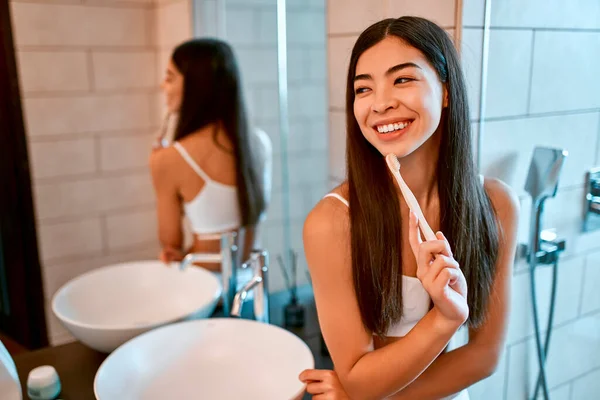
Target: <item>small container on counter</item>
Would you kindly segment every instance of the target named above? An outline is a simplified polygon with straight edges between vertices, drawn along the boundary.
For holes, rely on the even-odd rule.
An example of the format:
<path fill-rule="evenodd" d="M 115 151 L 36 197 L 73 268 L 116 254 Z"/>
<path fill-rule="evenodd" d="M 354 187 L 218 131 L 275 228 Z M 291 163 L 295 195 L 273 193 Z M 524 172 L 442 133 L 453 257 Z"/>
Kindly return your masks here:
<path fill-rule="evenodd" d="M 31 370 L 28 376 L 27 383 L 27 394 L 31 400 L 55 400 L 61 392 L 61 383 L 55 368 L 49 365 L 44 365 Z"/>

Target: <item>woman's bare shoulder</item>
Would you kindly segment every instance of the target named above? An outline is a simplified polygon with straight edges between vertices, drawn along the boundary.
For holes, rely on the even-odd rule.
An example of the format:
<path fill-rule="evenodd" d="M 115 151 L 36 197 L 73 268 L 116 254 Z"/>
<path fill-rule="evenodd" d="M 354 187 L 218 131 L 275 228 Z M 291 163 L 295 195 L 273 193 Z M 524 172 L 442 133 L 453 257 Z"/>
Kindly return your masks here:
<path fill-rule="evenodd" d="M 349 233 L 349 219 L 348 208 L 343 202 L 336 198 L 330 197 L 323 197 L 314 207 L 308 215 L 304 224 L 304 229 L 303 233 L 305 244 L 306 245 L 313 241 L 320 243 L 326 242 L 334 238 L 347 237 Z M 347 183 L 343 183 L 328 193 L 336 194 L 347 200 Z"/>
<path fill-rule="evenodd" d="M 508 185 L 499 179 L 486 177 L 484 183 L 484 188 L 492 204 L 501 228 L 518 223 L 518 217 L 520 209 L 520 204 L 519 199 L 513 188 Z"/>

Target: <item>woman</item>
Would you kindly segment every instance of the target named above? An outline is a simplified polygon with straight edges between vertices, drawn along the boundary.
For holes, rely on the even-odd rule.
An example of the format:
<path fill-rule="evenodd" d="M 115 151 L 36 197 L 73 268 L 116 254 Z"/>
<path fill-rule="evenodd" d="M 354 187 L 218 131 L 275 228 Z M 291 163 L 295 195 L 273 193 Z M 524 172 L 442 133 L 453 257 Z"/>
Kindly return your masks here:
<path fill-rule="evenodd" d="M 160 259 L 165 262 L 181 260 L 187 252 L 220 252 L 219 233 L 245 228 L 245 254 L 252 248 L 258 223 L 264 217 L 270 192 L 270 176 L 271 144 L 265 133 L 261 131 L 251 132 L 248 126 L 237 65 L 231 47 L 222 41 L 211 39 L 194 39 L 179 45 L 173 52 L 162 86 L 169 112 L 178 115 L 172 146 L 152 151 L 150 164 L 157 202 L 159 237 L 162 248 Z M 182 213 L 188 218 L 194 233 L 193 245 L 186 252 L 183 247 Z M 206 268 L 217 271 L 221 265 L 202 264 Z"/>
<path fill-rule="evenodd" d="M 458 56 L 449 37 L 440 27 L 422 18 L 403 17 L 379 21 L 361 34 L 352 51 L 347 82 L 347 180 L 315 206 L 305 222 L 304 235 L 305 251 L 312 279 L 321 329 L 335 366 L 335 371 L 306 370 L 299 376 L 315 399 L 439 399 L 449 397 L 468 399 L 467 387 L 493 373 L 501 354 L 507 326 L 511 271 L 516 242 L 518 201 L 508 187 L 499 181 L 478 176 L 474 167 L 466 92 Z M 437 240 L 421 241 L 416 215 L 410 211 L 386 165 L 384 156 L 393 152 L 400 160 L 402 176 L 417 198 L 426 220 L 436 232 Z M 453 351 L 443 352 L 453 335 L 465 322 L 469 328 L 469 343 Z"/>

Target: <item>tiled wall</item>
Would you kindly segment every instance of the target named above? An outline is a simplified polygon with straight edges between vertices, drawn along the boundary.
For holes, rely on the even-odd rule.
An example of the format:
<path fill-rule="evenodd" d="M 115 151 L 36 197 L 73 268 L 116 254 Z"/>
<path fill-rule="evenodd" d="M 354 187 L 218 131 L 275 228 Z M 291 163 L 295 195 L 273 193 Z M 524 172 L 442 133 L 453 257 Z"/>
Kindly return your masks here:
<path fill-rule="evenodd" d="M 162 74 L 161 57 L 180 38 L 189 37 L 190 25 L 185 24 L 188 13 L 179 11 L 186 8 L 187 1 L 119 0 L 10 0 L 32 170 L 37 220 L 50 340 L 55 344 L 71 340 L 70 336 L 53 315 L 49 306 L 52 296 L 61 285 L 76 276 L 92 269 L 115 262 L 156 257 L 158 250 L 153 192 L 147 166 L 151 141 L 162 120 L 157 85 Z"/>
<path fill-rule="evenodd" d="M 327 165 L 328 159 L 326 65 L 325 0 L 287 0 L 287 27 L 289 124 L 290 128 L 287 151 L 289 171 L 289 187 L 291 247 L 298 253 L 299 268 L 298 277 L 300 285 L 307 282 L 306 266 L 302 242 L 302 228 L 305 217 L 310 210 L 327 191 Z M 277 6 L 275 0 L 226 0 L 225 28 L 226 38 L 233 46 L 240 65 L 245 95 L 253 124 L 266 132 L 272 140 L 274 156 L 272 201 L 262 233 L 262 243 L 270 252 L 272 262 L 270 272 L 270 290 L 274 292 L 286 288 L 281 270 L 276 262 L 276 256 L 285 252 L 283 201 L 281 133 L 279 127 L 277 49 Z M 204 0 L 204 6 L 213 10 L 212 0 Z"/>
<path fill-rule="evenodd" d="M 328 0 L 327 19 L 329 101 L 329 178 L 332 185 L 337 184 L 345 179 L 345 89 L 347 71 L 351 50 L 360 33 L 373 23 L 385 18 L 395 18 L 404 15 L 413 15 L 431 19 L 447 30 L 451 36 L 456 37 L 455 27 L 457 23 L 457 10 L 461 0 L 430 0 L 422 1 L 400 0 Z"/>
<path fill-rule="evenodd" d="M 600 81 L 596 67 L 600 59 L 600 2 L 593 0 L 574 2 L 563 0 L 505 0 L 492 2 L 486 107 L 481 157 L 483 173 L 498 177 L 511 185 L 521 195 L 522 213 L 520 224 L 520 239 L 525 242 L 529 223 L 530 201 L 523 188 L 534 145 L 540 145 L 563 148 L 569 151 L 556 198 L 547 201 L 544 227 L 557 229 L 558 234 L 567 239 L 567 250 L 559 263 L 559 279 L 555 321 L 547 372 L 553 400 L 597 399 L 600 379 L 600 296 L 594 288 L 600 286 L 600 233 L 581 233 L 585 174 L 587 169 L 600 163 Z M 532 397 L 532 387 L 538 372 L 533 334 L 529 285 L 529 274 L 523 261 L 516 265 L 513 281 L 511 321 L 507 346 L 502 364 L 494 376 L 474 389 L 474 398 L 506 400 Z M 483 0 L 464 0 L 462 49 L 469 86 L 474 126 L 479 122 L 479 88 L 483 17 Z M 541 322 L 547 317 L 550 288 L 550 270 L 542 267 L 537 274 L 539 290 L 537 298 L 542 309 Z"/>

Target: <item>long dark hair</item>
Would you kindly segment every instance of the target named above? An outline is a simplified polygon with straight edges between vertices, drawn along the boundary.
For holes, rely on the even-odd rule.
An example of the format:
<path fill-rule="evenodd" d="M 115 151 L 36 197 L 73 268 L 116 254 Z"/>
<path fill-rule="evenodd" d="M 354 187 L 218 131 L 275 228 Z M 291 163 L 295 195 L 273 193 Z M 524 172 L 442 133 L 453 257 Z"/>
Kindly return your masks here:
<path fill-rule="evenodd" d="M 220 123 L 233 146 L 233 155 L 236 161 L 236 173 L 239 205 L 241 212 L 243 226 L 255 225 L 266 207 L 266 202 L 258 159 L 252 150 L 252 146 L 246 112 L 241 89 L 241 82 L 235 57 L 231 47 L 223 41 L 203 38 L 186 41 L 177 47 L 172 54 L 172 61 L 183 76 L 184 81 L 183 96 L 173 140 L 179 140 L 212 123 Z M 216 139 L 217 130 L 214 131 L 213 139 L 218 146 Z"/>
<path fill-rule="evenodd" d="M 388 174 L 384 158 L 364 137 L 353 113 L 354 93 L 354 80 L 358 59 L 364 52 L 388 36 L 394 36 L 420 51 L 436 71 L 439 78 L 447 87 L 449 107 L 442 113 L 440 149 L 437 170 L 441 230 L 450 242 L 455 258 L 459 263 L 468 283 L 469 325 L 476 326 L 483 322 L 494 276 L 499 242 L 494 208 L 480 182 L 474 165 L 466 90 L 458 55 L 451 40 L 444 30 L 430 21 L 416 17 L 404 17 L 396 19 L 387 19 L 374 24 L 361 33 L 352 51 L 347 81 L 346 104 L 347 140 L 347 162 L 350 214 L 351 249 L 353 280 L 363 324 L 376 335 L 385 335 L 390 325 L 402 317 L 401 217 L 394 183 Z"/>

